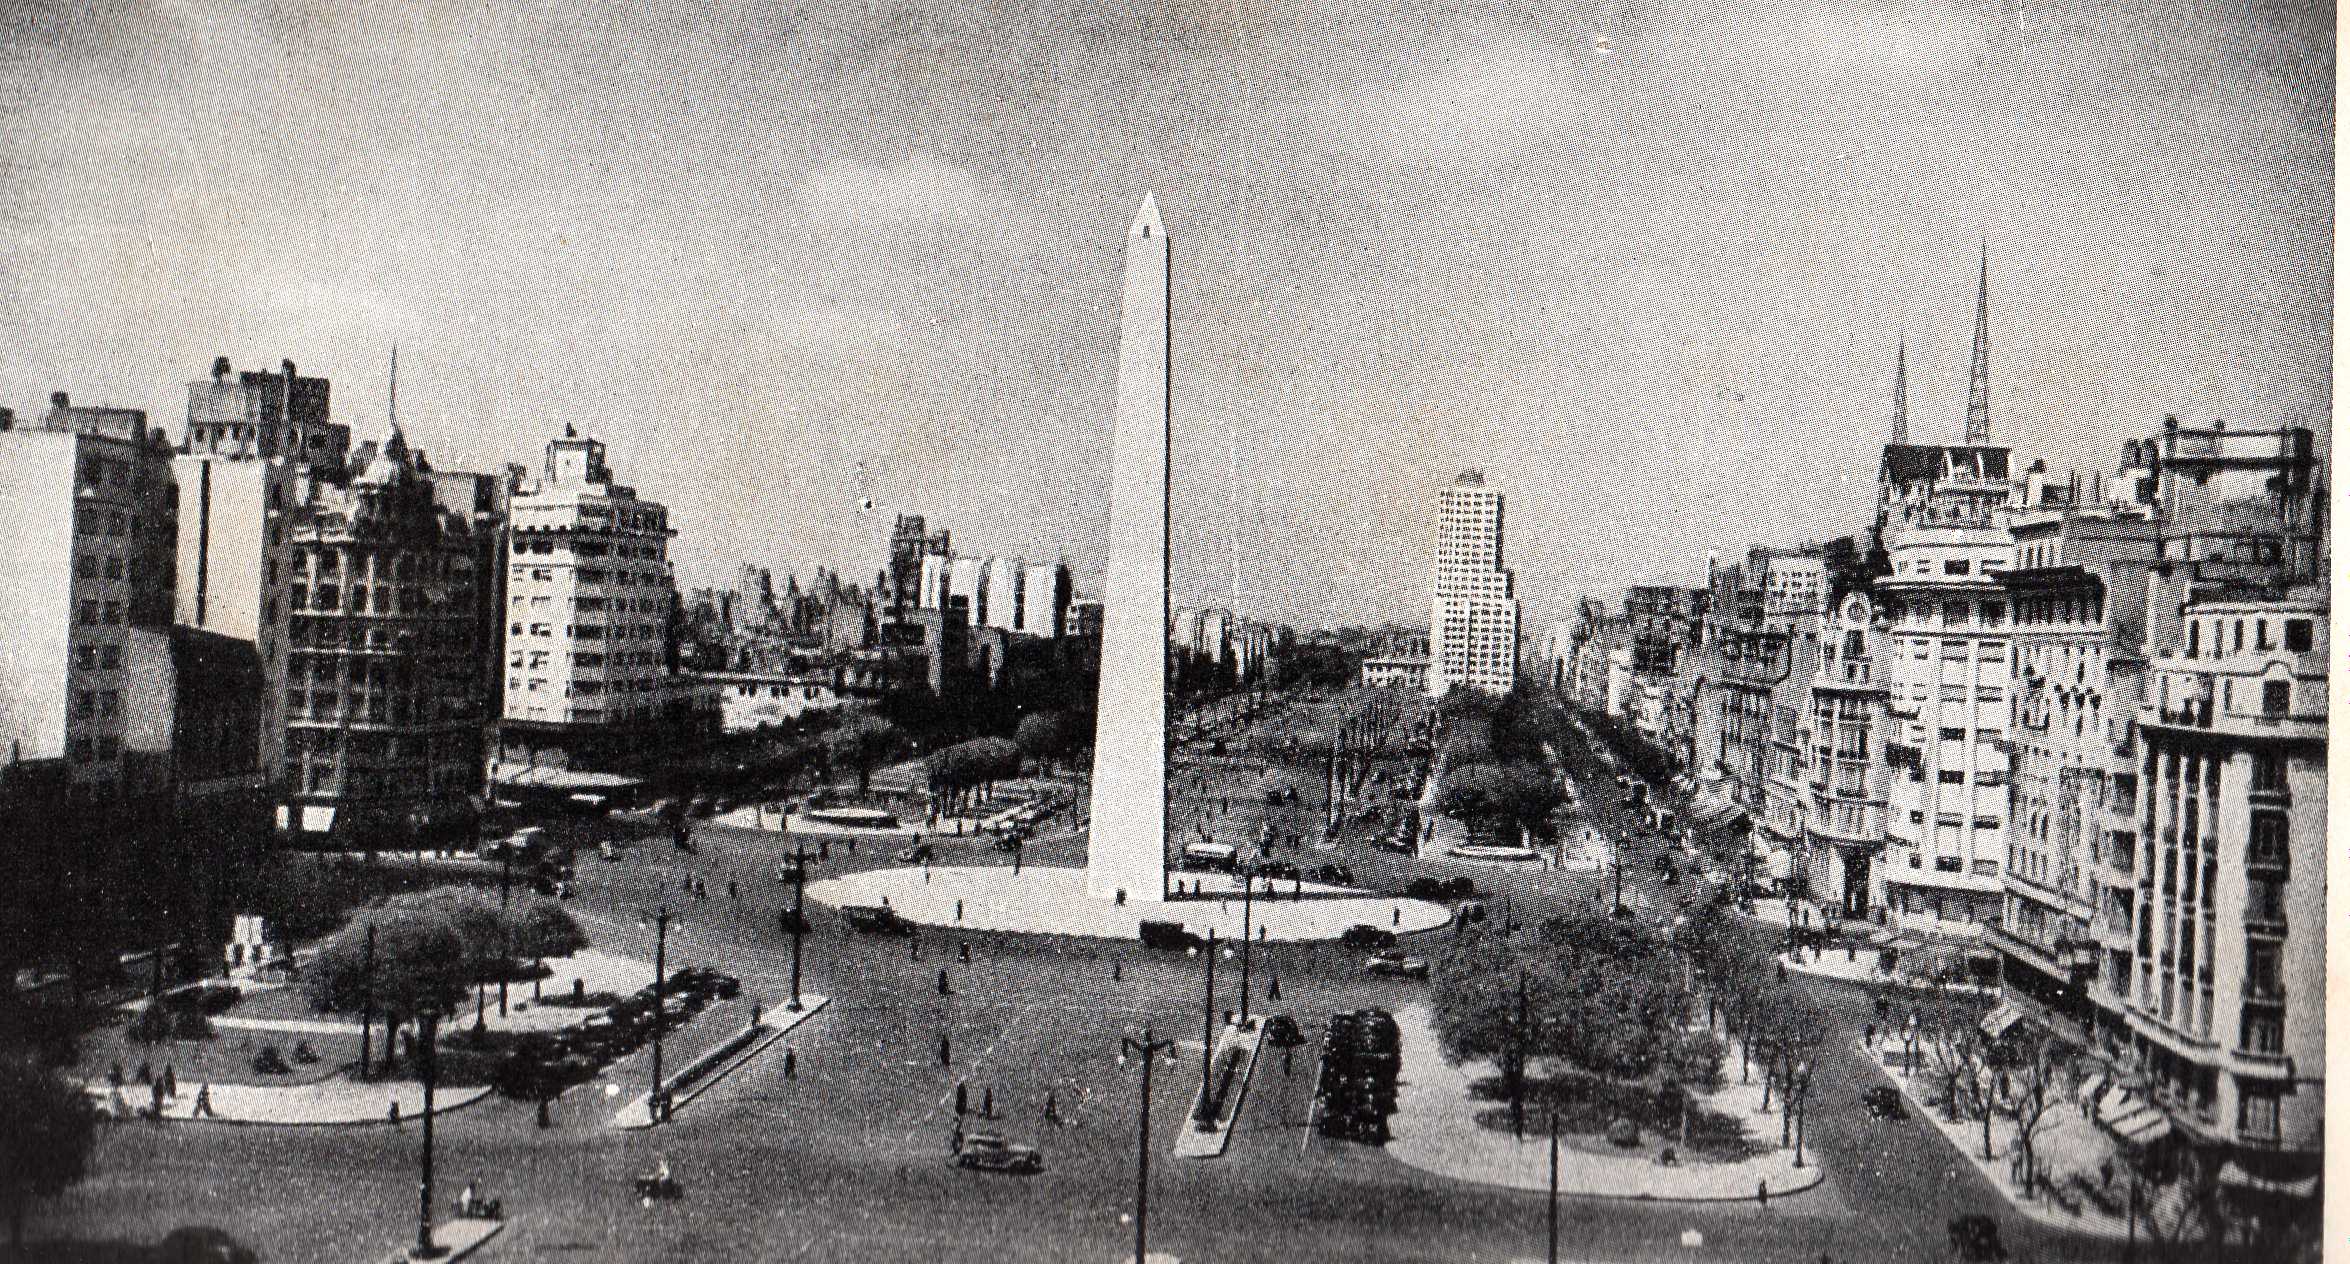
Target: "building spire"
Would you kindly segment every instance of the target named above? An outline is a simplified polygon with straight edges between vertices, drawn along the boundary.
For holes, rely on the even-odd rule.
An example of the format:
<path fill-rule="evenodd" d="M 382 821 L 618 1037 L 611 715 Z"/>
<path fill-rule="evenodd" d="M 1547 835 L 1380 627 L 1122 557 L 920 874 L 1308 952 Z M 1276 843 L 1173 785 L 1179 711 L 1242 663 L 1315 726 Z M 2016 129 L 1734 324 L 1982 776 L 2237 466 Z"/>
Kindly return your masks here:
<path fill-rule="evenodd" d="M 1897 359 L 1894 389 L 1894 406 L 1891 442 L 1896 445 L 1905 445 L 1909 442 L 1908 431 L 1906 371 L 1906 338 L 1904 334 L 1897 342 Z"/>
<path fill-rule="evenodd" d="M 399 423 L 397 413 L 397 346 L 396 341 L 391 345 L 388 414 L 390 429 L 396 434 L 399 430 Z"/>
<path fill-rule="evenodd" d="M 1989 345 L 1987 312 L 1988 270 L 1986 236 L 1982 245 L 1978 292 L 1964 441 L 1967 445 L 1986 445 L 1990 443 L 1989 394 Z"/>

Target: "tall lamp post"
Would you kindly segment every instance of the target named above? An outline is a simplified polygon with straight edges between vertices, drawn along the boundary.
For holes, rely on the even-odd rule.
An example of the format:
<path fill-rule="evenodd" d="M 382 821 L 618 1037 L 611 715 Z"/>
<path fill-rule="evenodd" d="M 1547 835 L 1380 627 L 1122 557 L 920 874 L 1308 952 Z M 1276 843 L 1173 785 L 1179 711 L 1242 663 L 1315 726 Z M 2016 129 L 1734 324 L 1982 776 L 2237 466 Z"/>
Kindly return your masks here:
<path fill-rule="evenodd" d="M 1547 1264 L 1559 1264 L 1559 1216 L 1560 1151 L 1557 1112 L 1553 1108 L 1549 1113 L 1549 1150 L 1547 1211 Z"/>
<path fill-rule="evenodd" d="M 359 1062 L 359 1079 L 364 1082 L 371 1077 L 372 1047 L 372 1033 L 374 1022 L 374 971 L 377 931 L 376 927 L 371 921 L 366 928 L 365 946 L 363 959 L 362 1040 Z M 386 1033 L 387 1056 L 392 1046 L 392 1036 Z"/>
<path fill-rule="evenodd" d="M 1211 1087 L 1211 1072 L 1214 1061 L 1215 1043 L 1215 1005 L 1214 982 L 1217 939 L 1215 930 L 1211 927 L 1207 946 L 1203 954 L 1205 961 L 1205 993 L 1203 1013 L 1203 1045 L 1199 1117 L 1204 1122 L 1212 1118 Z"/>
<path fill-rule="evenodd" d="M 437 1014 L 428 1013 L 419 1016 L 419 1073 L 423 1092 L 419 1195 L 419 1213 L 417 1238 L 412 1257 L 419 1259 L 436 1258 L 444 1252 L 433 1242 L 434 1140 L 435 1094 L 437 1078 L 437 1030 L 439 1018 Z"/>
<path fill-rule="evenodd" d="M 1243 873 L 1244 914 L 1244 930 L 1241 954 L 1241 1001 L 1239 1013 L 1240 1027 L 1246 1031 L 1250 1022 L 1251 975 L 1251 946 L 1253 942 L 1253 899 L 1254 873 Z"/>
<path fill-rule="evenodd" d="M 801 992 L 802 964 L 802 941 L 805 928 L 804 909 L 806 850 L 804 844 L 796 844 L 793 855 L 794 871 L 794 900 L 791 923 L 791 996 L 786 1009 L 798 1013 L 803 1007 Z"/>
<path fill-rule="evenodd" d="M 651 1089 L 648 1101 L 649 1122 L 656 1125 L 663 1122 L 665 1114 L 662 1101 L 663 1035 L 666 1018 L 666 932 L 670 917 L 669 910 L 663 905 L 656 914 L 656 976 L 654 982 L 655 1003 L 652 1025 Z"/>
<path fill-rule="evenodd" d="M 499 1011 L 502 1018 L 508 1015 L 510 961 L 512 955 L 511 922 L 502 918 L 501 931 L 506 947 L 506 962 L 501 963 L 499 983 Z M 499 894 L 501 912 L 507 910 L 510 904 L 510 889 L 512 854 L 510 849 L 501 849 L 501 870 Z"/>
<path fill-rule="evenodd" d="M 1146 1026 L 1141 1041 L 1127 1036 L 1122 1041 L 1119 1059 L 1122 1066 L 1130 1053 L 1142 1060 L 1142 1079 L 1139 1112 L 1136 1192 L 1134 1216 L 1135 1238 L 1134 1264 L 1143 1264 L 1147 1259 L 1147 1228 L 1151 1090 L 1153 1062 L 1161 1052 L 1167 1053 L 1172 1063 L 1174 1040 L 1154 1040 L 1152 1031 Z"/>
<path fill-rule="evenodd" d="M 1805 1109 L 1812 1070 L 1811 1062 L 1807 1059 L 1796 1064 L 1790 1083 L 1794 1098 L 1795 1129 L 1794 1134 L 1795 1150 L 1793 1166 L 1800 1169 L 1805 1166 L 1803 1156 Z"/>

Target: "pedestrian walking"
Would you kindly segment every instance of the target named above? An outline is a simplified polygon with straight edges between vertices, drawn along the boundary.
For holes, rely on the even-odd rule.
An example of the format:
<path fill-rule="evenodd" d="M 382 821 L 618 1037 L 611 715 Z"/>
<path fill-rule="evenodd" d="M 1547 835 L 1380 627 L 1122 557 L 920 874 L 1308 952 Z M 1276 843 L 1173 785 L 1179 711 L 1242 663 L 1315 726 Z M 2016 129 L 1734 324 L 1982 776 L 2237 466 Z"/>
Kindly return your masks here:
<path fill-rule="evenodd" d="M 954 1123 L 950 1137 L 950 1154 L 959 1155 L 964 1145 L 964 1133 L 959 1115 Z"/>
<path fill-rule="evenodd" d="M 208 1082 L 200 1085 L 191 1116 L 193 1118 L 216 1117 L 213 1106 Z"/>
<path fill-rule="evenodd" d="M 151 1094 L 151 1115 L 158 1120 L 162 1117 L 165 1098 L 160 1081 L 155 1081 L 150 1084 Z"/>
<path fill-rule="evenodd" d="M 122 1065 L 118 1060 L 110 1066 L 107 1077 L 110 1087 L 119 1089 L 124 1085 L 125 1079 Z"/>
<path fill-rule="evenodd" d="M 961 922 L 964 917 L 964 900 L 958 899 L 955 906 L 955 918 L 957 922 Z M 926 881 L 927 879 L 927 869 L 926 871 Z"/>
<path fill-rule="evenodd" d="M 968 1108 L 967 1085 L 961 1081 L 957 1081 L 954 1092 L 954 1106 L 955 1114 L 959 1117 L 967 1113 Z"/>
<path fill-rule="evenodd" d="M 958 954 L 960 963 L 969 963 L 971 959 L 970 945 L 966 942 L 958 945 Z"/>
<path fill-rule="evenodd" d="M 1874 1023 L 1864 1024 L 1864 1046 L 1871 1050 L 1875 1048 L 1877 1029 Z"/>
<path fill-rule="evenodd" d="M 399 1126 L 402 1122 L 402 1114 L 398 1099 L 394 1098 L 390 1101 L 388 1111 L 388 1122 L 394 1126 Z"/>
<path fill-rule="evenodd" d="M 1767 1186 L 1767 1180 L 1763 1181 L 1758 1181 L 1757 1194 L 1758 1206 L 1767 1207 L 1769 1199 L 1769 1192 Z"/>
<path fill-rule="evenodd" d="M 951 993 L 948 970 L 943 967 L 938 970 L 936 984 L 938 994 L 943 996 Z"/>
<path fill-rule="evenodd" d="M 542 1097 L 538 1100 L 535 1117 L 536 1126 L 541 1129 L 551 1128 L 552 1124 L 550 1099 Z"/>
<path fill-rule="evenodd" d="M 796 1079 L 797 1071 L 796 1047 L 787 1045 L 784 1056 L 784 1076 L 787 1080 Z"/>
<path fill-rule="evenodd" d="M 951 1065 L 951 1045 L 949 1035 L 942 1033 L 939 1039 L 938 1048 L 939 1063 L 942 1067 Z"/>
<path fill-rule="evenodd" d="M 176 1072 L 175 1066 L 167 1064 L 163 1076 L 162 1084 L 164 1096 L 167 1100 L 176 1100 L 177 1089 Z"/>
<path fill-rule="evenodd" d="M 740 896 L 738 884 L 736 880 L 730 877 L 727 882 L 727 892 L 730 900 L 734 900 L 739 902 Z"/>
<path fill-rule="evenodd" d="M 1048 1124 L 1056 1125 L 1060 1122 L 1057 1110 L 1057 1099 L 1055 1093 L 1048 1090 L 1044 1103 L 1043 1112 L 1044 1121 Z"/>
<path fill-rule="evenodd" d="M 137 1083 L 148 1084 L 152 1082 L 154 1078 L 151 1065 L 148 1061 L 142 1060 L 138 1067 L 135 1078 Z"/>
<path fill-rule="evenodd" d="M 983 1090 L 983 1094 L 980 1114 L 982 1118 L 993 1120 L 995 1116 L 995 1111 L 992 1087 L 988 1087 Z"/>

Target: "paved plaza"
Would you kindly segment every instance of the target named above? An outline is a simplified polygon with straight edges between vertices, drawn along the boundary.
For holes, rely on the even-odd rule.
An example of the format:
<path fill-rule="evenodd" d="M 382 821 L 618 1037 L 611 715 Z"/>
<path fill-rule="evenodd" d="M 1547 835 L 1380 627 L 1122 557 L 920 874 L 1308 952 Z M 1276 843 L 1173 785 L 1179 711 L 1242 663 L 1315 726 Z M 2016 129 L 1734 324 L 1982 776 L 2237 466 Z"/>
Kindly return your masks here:
<path fill-rule="evenodd" d="M 810 900 L 834 906 L 882 906 L 915 923 L 971 931 L 1066 935 L 1132 942 L 1145 921 L 1178 923 L 1194 934 L 1238 941 L 1246 931 L 1264 942 L 1335 940 L 1351 926 L 1366 925 L 1407 936 L 1447 925 L 1452 917 L 1445 905 L 1313 883 L 1280 882 L 1270 895 L 1260 887 L 1253 900 L 1243 901 L 1238 880 L 1223 874 L 1178 874 L 1170 877 L 1201 893 L 1162 900 L 1129 899 L 1122 904 L 1087 895 L 1084 871 L 1070 868 L 1025 866 L 1017 873 L 1002 867 L 908 866 L 866 870 L 809 884 Z"/>

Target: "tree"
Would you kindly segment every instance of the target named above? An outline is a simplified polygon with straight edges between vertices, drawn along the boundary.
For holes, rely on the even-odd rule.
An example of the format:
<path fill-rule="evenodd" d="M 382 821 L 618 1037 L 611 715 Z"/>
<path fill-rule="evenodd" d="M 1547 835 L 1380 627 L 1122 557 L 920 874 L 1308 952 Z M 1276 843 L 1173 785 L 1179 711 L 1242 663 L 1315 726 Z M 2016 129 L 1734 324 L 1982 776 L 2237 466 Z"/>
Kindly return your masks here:
<path fill-rule="evenodd" d="M 96 1135 L 96 1115 L 86 1095 L 56 1071 L 22 1057 L 0 1058 L 0 1102 L 7 1103 L 8 1126 L 0 1128 L 0 1200 L 6 1200 L 11 1254 L 22 1254 L 24 1220 L 33 1199 L 54 1197 L 86 1177 Z"/>
<path fill-rule="evenodd" d="M 569 955 L 585 947 L 589 941 L 576 920 L 556 899 L 533 894 L 519 901 L 510 912 L 514 950 L 517 955 L 538 958 Z"/>
<path fill-rule="evenodd" d="M 2072 1048 L 2043 1030 L 2011 1031 L 2000 1068 L 2008 1090 L 1999 1098 L 1998 1110 L 2014 1125 L 2023 1162 L 2023 1186 L 2027 1195 L 2041 1183 L 2034 1143 L 2051 1110 L 2063 1101 L 2063 1081 L 2069 1078 L 2075 1054 Z"/>
<path fill-rule="evenodd" d="M 870 793 L 870 777 L 874 768 L 896 750 L 903 736 L 897 725 L 878 716 L 861 713 L 843 720 L 826 738 L 826 748 L 833 761 L 850 765 L 858 773 L 858 794 L 862 796 Z"/>
<path fill-rule="evenodd" d="M 1657 1077 L 1661 1086 L 1674 1095 L 1678 1103 L 1680 1144 L 1687 1145 L 1690 1099 L 1694 1093 L 1715 1091 L 1723 1081 L 1724 1049 L 1711 1032 L 1681 1031 L 1664 1043 L 1657 1065 Z"/>
<path fill-rule="evenodd" d="M 369 991 L 391 1028 L 406 1020 L 452 1013 L 472 979 L 468 972 L 471 962 L 465 941 L 441 908 L 378 906 L 360 911 L 318 949 L 304 974 L 308 999 L 321 1012 L 345 1012 L 360 1007 Z M 366 968 L 368 927 L 376 931 L 372 989 Z"/>
<path fill-rule="evenodd" d="M 510 931 L 513 923 L 494 897 L 474 887 L 452 885 L 393 896 L 382 902 L 385 910 L 415 909 L 441 915 L 462 940 L 465 955 L 464 976 L 467 983 L 494 978 L 505 972 L 511 960 Z"/>
<path fill-rule="evenodd" d="M 1040 711 L 1023 716 L 1016 729 L 1014 739 L 1020 750 L 1036 762 L 1040 770 L 1047 768 L 1050 761 L 1064 750 L 1067 744 L 1068 724 L 1066 714 L 1058 711 Z"/>

